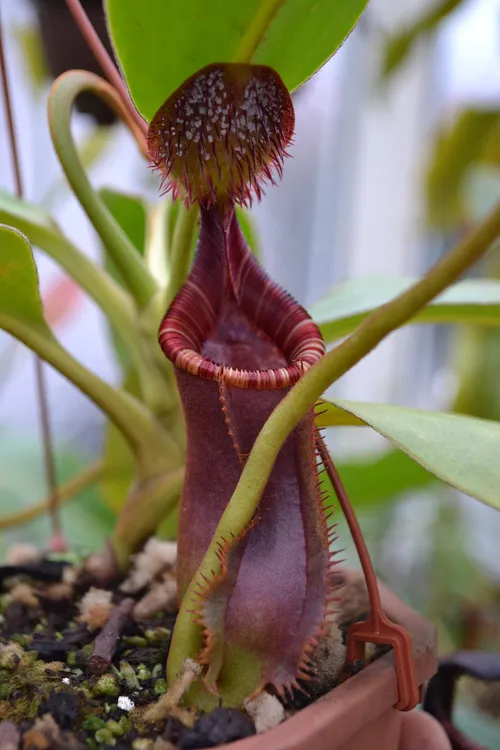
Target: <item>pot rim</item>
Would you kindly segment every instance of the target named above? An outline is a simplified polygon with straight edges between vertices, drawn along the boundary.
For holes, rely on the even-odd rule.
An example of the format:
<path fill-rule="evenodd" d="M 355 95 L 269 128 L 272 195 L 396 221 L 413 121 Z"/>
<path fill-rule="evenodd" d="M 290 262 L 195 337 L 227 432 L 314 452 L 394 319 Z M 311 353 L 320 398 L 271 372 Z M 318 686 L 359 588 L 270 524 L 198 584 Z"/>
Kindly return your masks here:
<path fill-rule="evenodd" d="M 327 694 L 268 732 L 221 746 L 230 750 L 301 750 L 322 747 L 320 740 L 327 736 L 331 737 L 329 748 L 341 747 L 357 733 L 395 705 L 398 699 L 398 687 L 392 651 L 385 654 Z M 422 685 L 436 672 L 437 666 L 435 629 L 432 623 L 404 603 L 383 584 L 378 582 L 383 608 L 390 619 L 406 628 L 411 635 L 418 683 Z M 341 571 L 349 577 L 359 575 L 358 571 Z"/>

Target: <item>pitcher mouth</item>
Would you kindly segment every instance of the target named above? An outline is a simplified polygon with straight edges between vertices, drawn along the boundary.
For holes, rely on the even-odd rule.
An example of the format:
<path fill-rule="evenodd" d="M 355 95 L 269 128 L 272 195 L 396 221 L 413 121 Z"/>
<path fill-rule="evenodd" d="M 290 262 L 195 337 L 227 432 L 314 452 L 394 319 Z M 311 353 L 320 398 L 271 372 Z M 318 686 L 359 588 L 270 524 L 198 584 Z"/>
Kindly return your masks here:
<path fill-rule="evenodd" d="M 319 330 L 306 311 L 287 293 L 271 280 L 260 266 L 248 247 L 237 222 L 234 208 L 230 206 L 223 211 L 216 207 L 200 208 L 201 222 L 200 237 L 195 262 L 188 278 L 171 305 L 160 326 L 159 342 L 164 353 L 176 368 L 189 374 L 239 388 L 261 390 L 291 387 L 325 353 L 324 344 Z M 231 362 L 215 360 L 204 354 L 203 348 L 211 336 L 216 336 L 222 317 L 236 314 L 245 320 L 251 334 L 274 352 L 268 358 L 272 364 L 281 359 L 284 365 L 256 368 L 235 367 Z"/>

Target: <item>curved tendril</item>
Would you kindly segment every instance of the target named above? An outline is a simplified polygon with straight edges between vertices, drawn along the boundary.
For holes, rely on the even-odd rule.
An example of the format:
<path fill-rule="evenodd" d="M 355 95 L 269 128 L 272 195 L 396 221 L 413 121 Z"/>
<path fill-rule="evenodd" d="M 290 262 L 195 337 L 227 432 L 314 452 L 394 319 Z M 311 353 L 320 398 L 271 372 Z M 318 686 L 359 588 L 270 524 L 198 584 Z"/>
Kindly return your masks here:
<path fill-rule="evenodd" d="M 137 136 L 137 125 L 133 123 L 116 90 L 103 79 L 85 71 L 71 71 L 62 75 L 54 82 L 50 93 L 48 111 L 49 123 L 53 144 L 70 185 L 121 273 L 129 290 L 141 309 L 147 305 L 158 288 L 154 279 L 135 247 L 99 197 L 93 190 L 77 152 L 71 130 L 71 113 L 76 97 L 84 91 L 90 91 L 103 99 L 128 125 Z"/>

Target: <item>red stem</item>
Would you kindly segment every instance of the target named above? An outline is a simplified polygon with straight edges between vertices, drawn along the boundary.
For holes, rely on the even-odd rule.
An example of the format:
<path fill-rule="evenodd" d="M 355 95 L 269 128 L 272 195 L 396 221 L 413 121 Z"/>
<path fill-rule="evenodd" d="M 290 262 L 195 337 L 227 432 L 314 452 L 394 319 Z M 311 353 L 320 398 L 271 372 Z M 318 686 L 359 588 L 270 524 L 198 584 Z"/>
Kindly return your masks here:
<path fill-rule="evenodd" d="M 359 557 L 367 587 L 372 617 L 379 618 L 382 611 L 382 606 L 375 573 L 369 552 L 356 516 L 350 502 L 346 491 L 339 474 L 327 449 L 322 436 L 318 432 L 317 437 L 317 443 L 320 456 L 338 499 L 345 517 Z"/>
<path fill-rule="evenodd" d="M 145 137 L 147 135 L 148 127 L 147 123 L 138 112 L 134 106 L 127 88 L 117 67 L 100 39 L 81 4 L 80 0 L 65 0 L 66 4 L 83 36 L 109 82 L 116 88 L 124 104 L 140 130 Z"/>

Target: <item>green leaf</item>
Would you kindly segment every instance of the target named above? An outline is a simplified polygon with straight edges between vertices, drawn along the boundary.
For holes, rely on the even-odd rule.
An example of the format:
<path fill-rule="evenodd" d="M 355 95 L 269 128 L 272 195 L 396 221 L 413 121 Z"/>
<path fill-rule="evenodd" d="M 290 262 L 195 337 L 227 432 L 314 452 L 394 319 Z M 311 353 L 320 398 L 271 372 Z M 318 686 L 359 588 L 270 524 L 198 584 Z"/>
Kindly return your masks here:
<path fill-rule="evenodd" d="M 38 281 L 36 269 L 27 238 L 16 230 L 0 225 L 0 322 L 4 319 L 8 318 L 16 320 L 47 337 L 51 338 L 52 334 L 43 317 L 43 310 L 38 288 Z"/>
<path fill-rule="evenodd" d="M 18 512 L 41 500 L 46 485 L 42 449 L 39 437 L 35 438 L 32 433 L 23 432 L 9 428 L 0 432 L 0 506 L 2 515 Z M 63 531 L 73 549 L 85 551 L 98 549 L 112 530 L 113 516 L 103 503 L 95 487 L 87 487 L 79 493 L 72 502 L 64 504 L 61 508 Z M 0 561 L 4 558 L 6 552 L 10 545 L 20 542 L 29 542 L 42 549 L 46 546 L 50 536 L 49 518 L 45 515 L 17 528 L 3 529 L 0 535 Z M 71 447 L 56 444 L 55 451 L 57 477 L 60 484 L 69 480 L 85 468 L 85 460 Z"/>
<path fill-rule="evenodd" d="M 223 0 L 187 0 L 183 3 L 171 0 L 106 0 L 105 7 L 112 39 L 134 102 L 141 114 L 149 121 L 170 94 L 198 69 L 215 62 L 228 62 L 249 57 L 245 52 L 255 50 L 252 62 L 269 65 L 278 71 L 289 89 L 295 89 L 316 71 L 337 49 L 352 29 L 367 4 L 367 0 L 285 0 L 240 0 L 234 3 Z"/>
<path fill-rule="evenodd" d="M 101 199 L 115 219 L 141 255 L 145 253 L 147 208 L 146 202 L 139 196 L 135 196 L 123 193 L 107 188 L 103 188 L 98 191 Z M 111 268 L 112 262 L 108 254 L 106 254 L 106 267 Z M 113 265 L 114 276 L 116 277 L 115 265 Z M 122 279 L 119 280 L 123 283 Z"/>
<path fill-rule="evenodd" d="M 99 195 L 104 204 L 130 240 L 140 255 L 145 256 L 147 208 L 145 201 L 139 197 L 118 192 L 108 188 L 99 189 Z M 116 355 L 123 369 L 130 368 L 130 358 L 123 342 L 111 327 L 111 338 Z M 111 256 L 102 245 L 104 265 L 107 272 L 126 290 L 126 284 L 124 278 L 116 266 Z"/>
<path fill-rule="evenodd" d="M 500 509 L 500 423 L 451 414 L 439 413 L 404 407 L 339 400 L 335 399 L 336 405 L 362 420 L 433 474 L 449 484 L 495 508 Z"/>
<path fill-rule="evenodd" d="M 409 288 L 417 280 L 406 278 L 380 277 L 365 277 L 344 282 L 335 287 L 329 294 L 314 304 L 309 311 L 314 320 L 318 323 L 326 342 L 331 342 L 351 332 L 370 312 L 389 301 Z M 471 280 L 460 282 L 449 288 L 411 321 L 415 323 L 449 323 L 472 324 L 500 327 L 500 282 L 489 280 Z"/>

